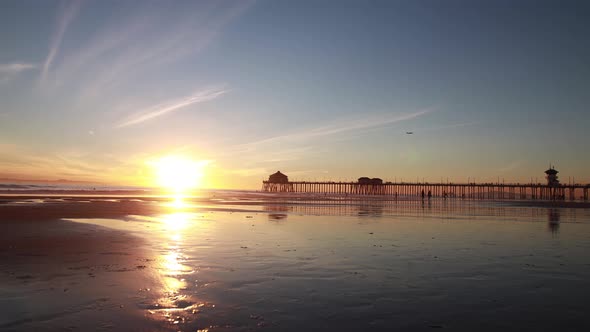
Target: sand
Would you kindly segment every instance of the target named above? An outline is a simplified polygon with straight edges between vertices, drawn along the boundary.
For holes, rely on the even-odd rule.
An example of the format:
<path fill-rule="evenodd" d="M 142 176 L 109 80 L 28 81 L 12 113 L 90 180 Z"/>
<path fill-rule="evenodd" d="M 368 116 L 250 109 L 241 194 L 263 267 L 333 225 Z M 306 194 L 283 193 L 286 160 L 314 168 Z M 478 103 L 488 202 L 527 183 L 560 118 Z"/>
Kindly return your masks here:
<path fill-rule="evenodd" d="M 127 233 L 93 225 L 86 225 L 58 219 L 61 210 L 61 216 L 81 216 L 81 210 L 87 211 L 89 216 L 106 215 L 111 217 L 124 215 L 130 208 L 124 204 L 115 209 L 105 203 L 94 204 L 94 209 L 71 204 L 57 208 L 51 205 L 39 206 L 0 206 L 0 307 L 2 311 L 0 318 L 0 331 L 46 331 L 69 330 L 75 331 L 118 330 L 139 331 L 159 327 L 145 317 L 145 313 L 138 309 L 138 304 L 156 296 L 141 291 L 139 287 L 149 288 L 159 284 L 159 280 L 147 272 L 146 268 L 153 256 L 145 246 L 145 240 Z"/>

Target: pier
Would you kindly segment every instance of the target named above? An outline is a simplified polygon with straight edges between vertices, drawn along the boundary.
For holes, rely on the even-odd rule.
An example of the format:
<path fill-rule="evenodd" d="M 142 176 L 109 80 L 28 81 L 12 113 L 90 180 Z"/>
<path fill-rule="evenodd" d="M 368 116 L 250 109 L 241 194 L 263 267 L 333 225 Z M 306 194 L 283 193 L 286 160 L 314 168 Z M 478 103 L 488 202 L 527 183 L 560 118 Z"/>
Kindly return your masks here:
<path fill-rule="evenodd" d="M 581 200 L 588 201 L 590 184 L 562 184 L 557 181 L 557 177 L 552 173 L 551 168 L 547 172 L 548 184 L 536 183 L 449 183 L 407 182 L 384 182 L 380 179 L 359 178 L 358 182 L 312 181 L 288 181 L 287 176 L 279 172 L 271 175 L 267 181 L 263 181 L 262 191 L 273 193 L 305 193 L 343 195 L 384 195 L 405 197 L 410 196 L 429 198 L 493 199 L 528 200 Z"/>

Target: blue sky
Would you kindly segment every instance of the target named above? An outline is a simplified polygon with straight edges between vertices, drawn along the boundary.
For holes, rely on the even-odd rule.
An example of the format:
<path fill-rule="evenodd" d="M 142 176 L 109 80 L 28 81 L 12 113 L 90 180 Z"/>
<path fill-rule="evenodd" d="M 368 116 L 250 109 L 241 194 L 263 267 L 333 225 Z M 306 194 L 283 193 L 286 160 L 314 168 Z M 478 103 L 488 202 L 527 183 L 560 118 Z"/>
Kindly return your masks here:
<path fill-rule="evenodd" d="M 590 7 L 585 1 L 478 1 L 6 1 L 0 2 L 0 178 L 83 180 L 124 184 L 149 183 L 149 160 L 175 153 L 207 161 L 206 187 L 258 188 L 262 178 L 279 169 L 296 179 L 353 179 L 364 175 L 392 179 L 439 181 L 448 177 L 453 181 L 484 180 L 529 181 L 531 177 L 541 178 L 550 161 L 561 171 L 562 180 L 590 181 L 587 145 L 589 141 L 590 47 L 588 42 Z"/>

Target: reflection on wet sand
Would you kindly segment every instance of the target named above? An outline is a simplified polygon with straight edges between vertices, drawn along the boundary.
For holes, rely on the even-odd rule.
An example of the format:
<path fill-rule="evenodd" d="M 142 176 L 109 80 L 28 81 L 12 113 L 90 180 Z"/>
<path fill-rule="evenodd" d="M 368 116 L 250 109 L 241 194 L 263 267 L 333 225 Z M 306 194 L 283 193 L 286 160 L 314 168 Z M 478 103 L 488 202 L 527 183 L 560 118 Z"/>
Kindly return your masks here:
<path fill-rule="evenodd" d="M 289 214 L 272 213 L 270 213 L 268 214 L 269 220 L 279 221 L 282 220 L 287 219 L 288 215 Z"/>
<path fill-rule="evenodd" d="M 194 297 L 194 293 L 190 295 L 182 291 L 187 289 L 187 278 L 194 274 L 195 271 L 189 266 L 183 264 L 186 259 L 183 253 L 183 239 L 184 233 L 191 223 L 196 221 L 192 218 L 193 214 L 186 212 L 174 212 L 161 217 L 161 221 L 163 225 L 162 232 L 168 236 L 164 239 L 163 248 L 163 252 L 157 260 L 159 263 L 157 267 L 162 283 L 162 288 L 159 292 L 163 296 L 157 300 L 157 303 L 147 311 L 151 314 L 156 314 L 156 319 L 162 319 L 173 325 L 184 323 L 193 319 L 191 316 L 195 315 L 198 311 L 199 305 Z M 182 201 L 174 201 L 173 206 L 180 208 L 186 207 Z"/>
<path fill-rule="evenodd" d="M 560 213 L 559 209 L 549 209 L 547 210 L 548 218 L 548 227 L 549 231 L 555 235 L 559 233 L 560 221 Z"/>
<path fill-rule="evenodd" d="M 285 201 L 262 204 L 262 211 L 268 213 L 270 220 L 285 220 L 289 214 L 298 215 L 333 216 L 353 216 L 373 218 L 379 218 L 385 216 L 413 216 L 420 215 L 446 218 L 491 216 L 509 220 L 521 219 L 526 220 L 531 219 L 535 220 L 543 218 L 546 214 L 545 209 L 497 204 L 492 202 L 434 201 L 430 200 L 402 201 L 359 199 L 353 200 L 313 200 Z M 576 221 L 576 209 L 562 209 L 562 213 L 566 213 L 568 220 Z M 559 212 L 559 209 L 551 208 L 550 210 Z"/>
<path fill-rule="evenodd" d="M 292 209 L 291 208 L 284 205 L 265 205 L 262 210 L 268 213 L 268 219 L 271 220 L 278 221 L 282 220 L 287 219 L 288 215 L 288 213 L 292 211 Z"/>

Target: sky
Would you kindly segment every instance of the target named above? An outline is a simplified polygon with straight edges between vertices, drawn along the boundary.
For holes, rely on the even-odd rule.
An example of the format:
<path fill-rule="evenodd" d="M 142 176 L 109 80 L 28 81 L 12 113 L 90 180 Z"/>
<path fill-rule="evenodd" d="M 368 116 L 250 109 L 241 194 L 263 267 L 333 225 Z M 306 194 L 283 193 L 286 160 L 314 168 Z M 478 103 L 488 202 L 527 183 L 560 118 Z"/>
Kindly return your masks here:
<path fill-rule="evenodd" d="M 128 185 L 151 185 L 153 162 L 164 156 L 184 156 L 204 165 L 203 188 L 260 189 L 262 180 L 279 169 L 293 180 L 351 180 L 365 175 L 393 181 L 493 181 L 518 182 L 541 181 L 550 162 L 560 171 L 561 181 L 590 182 L 590 110 L 590 4 L 586 1 L 451 0 L 381 1 L 288 1 L 284 0 L 234 1 L 7 1 L 0 1 L 0 179 L 61 180 Z"/>

